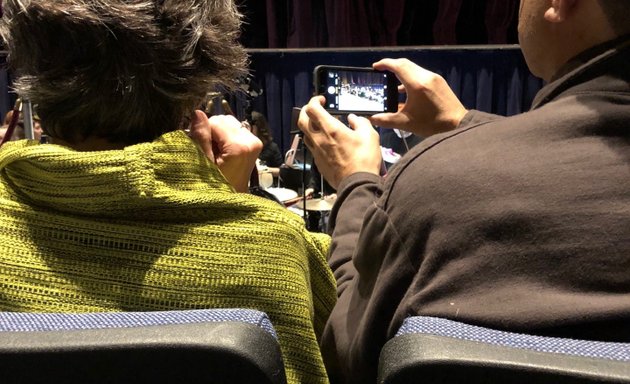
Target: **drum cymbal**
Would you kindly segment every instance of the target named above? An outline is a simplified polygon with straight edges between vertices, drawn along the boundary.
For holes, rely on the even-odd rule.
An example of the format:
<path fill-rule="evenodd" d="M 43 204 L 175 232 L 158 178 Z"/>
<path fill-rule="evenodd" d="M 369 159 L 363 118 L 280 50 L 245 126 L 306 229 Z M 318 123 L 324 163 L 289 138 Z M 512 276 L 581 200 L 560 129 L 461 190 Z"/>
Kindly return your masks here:
<path fill-rule="evenodd" d="M 330 211 L 332 208 L 336 199 L 328 199 L 324 198 L 326 199 L 317 199 L 307 200 L 305 205 L 307 211 Z"/>
<path fill-rule="evenodd" d="M 276 198 L 282 202 L 286 203 L 288 201 L 298 198 L 298 193 L 290 189 L 284 188 L 274 187 L 270 187 L 266 189 L 269 193 L 273 194 Z"/>

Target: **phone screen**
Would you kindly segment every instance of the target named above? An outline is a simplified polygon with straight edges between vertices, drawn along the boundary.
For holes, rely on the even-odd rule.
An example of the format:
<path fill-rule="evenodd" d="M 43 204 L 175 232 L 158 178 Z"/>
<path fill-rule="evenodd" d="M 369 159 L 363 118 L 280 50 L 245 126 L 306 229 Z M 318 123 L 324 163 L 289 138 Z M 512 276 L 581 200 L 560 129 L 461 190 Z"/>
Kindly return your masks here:
<path fill-rule="evenodd" d="M 369 68 L 318 66 L 315 71 L 316 83 L 318 94 L 325 96 L 326 100 L 325 109 L 346 113 L 358 113 L 371 114 L 390 111 L 397 106 L 397 94 L 397 88 L 392 81 L 393 74 L 385 72 L 376 71 Z"/>

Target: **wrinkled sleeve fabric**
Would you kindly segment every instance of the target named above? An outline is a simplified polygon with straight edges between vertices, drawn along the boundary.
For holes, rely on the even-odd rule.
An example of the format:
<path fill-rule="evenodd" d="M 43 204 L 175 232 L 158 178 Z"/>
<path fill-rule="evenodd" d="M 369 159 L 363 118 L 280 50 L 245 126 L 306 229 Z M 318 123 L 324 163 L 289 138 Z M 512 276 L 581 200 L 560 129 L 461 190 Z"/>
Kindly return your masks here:
<path fill-rule="evenodd" d="M 402 296 L 415 272 L 406 258 L 397 256 L 406 253 L 401 249 L 404 245 L 400 240 L 396 231 L 386 214 L 376 203 L 382 193 L 381 179 L 377 176 L 368 174 L 354 174 L 340 186 L 339 200 L 331 216 L 333 240 L 329 262 L 337 281 L 338 301 L 325 328 L 322 342 L 324 359 L 332 382 L 366 382 L 375 377 L 376 365 L 366 371 L 364 362 L 378 355 L 381 345 L 385 342 L 388 324 L 397 306 L 395 298 Z M 372 295 L 378 279 L 379 293 Z M 346 372 L 352 372 L 352 378 L 345 377 Z M 366 328 L 375 332 L 363 332 Z"/>
<path fill-rule="evenodd" d="M 356 275 L 356 269 L 353 264 L 352 259 L 364 219 L 363 214 L 368 208 L 374 206 L 375 202 L 382 194 L 381 177 L 367 173 L 357 173 L 344 180 L 339 188 L 337 201 L 331 213 L 329 227 L 334 240 L 331 245 L 329 264 L 333 270 L 337 283 L 337 291 L 339 297 Z"/>
<path fill-rule="evenodd" d="M 392 185 L 376 175 L 365 173 L 356 173 L 345 179 L 339 187 L 338 199 L 331 213 L 329 225 L 333 239 L 328 262 L 336 279 L 338 299 L 325 328 L 322 340 L 322 351 L 331 381 L 335 383 L 356 382 L 373 382 L 376 375 L 380 350 L 394 330 L 393 319 L 418 270 L 421 259 L 410 256 L 420 253 L 417 246 L 431 233 L 431 224 L 428 219 L 405 218 L 397 215 L 395 221 L 384 207 L 385 203 L 381 197 Z M 412 211 L 418 208 L 405 201 L 404 195 L 414 192 L 415 179 L 398 185 L 398 195 L 404 197 L 388 203 L 396 205 L 398 211 Z M 462 125 L 474 125 L 501 117 L 471 110 L 464 119 Z M 401 238 L 399 228 L 416 227 L 413 238 Z M 424 143 L 428 149 L 440 141 L 432 138 Z"/>

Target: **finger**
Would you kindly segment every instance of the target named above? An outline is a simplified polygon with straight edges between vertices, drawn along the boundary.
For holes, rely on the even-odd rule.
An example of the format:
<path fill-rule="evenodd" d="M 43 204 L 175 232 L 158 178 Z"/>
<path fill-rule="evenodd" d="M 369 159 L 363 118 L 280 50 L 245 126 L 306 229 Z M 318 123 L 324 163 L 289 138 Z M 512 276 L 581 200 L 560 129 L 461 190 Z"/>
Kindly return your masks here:
<path fill-rule="evenodd" d="M 220 115 L 209 118 L 210 124 L 212 131 L 212 137 L 215 144 L 220 148 L 224 149 L 230 146 L 232 154 L 241 153 L 245 153 L 258 155 L 262 149 L 263 145 L 260 139 L 246 128 L 245 124 L 234 117 L 229 115 Z M 222 150 L 221 155 L 224 155 Z"/>
<path fill-rule="evenodd" d="M 194 113 L 190 133 L 190 137 L 199 145 L 206 156 L 213 162 L 215 161 L 214 154 L 212 148 L 212 132 L 208 118 L 203 111 L 197 110 Z"/>
<path fill-rule="evenodd" d="M 309 127 L 316 131 L 321 131 L 328 136 L 327 132 L 325 128 L 329 126 L 333 127 L 340 122 L 325 110 L 322 105 L 322 101 L 325 102 L 325 99 L 322 97 L 314 97 L 304 109 L 304 113 L 305 112 L 309 119 Z"/>
<path fill-rule="evenodd" d="M 209 120 L 209 125 L 211 130 L 211 134 L 214 141 L 222 143 L 227 141 L 233 134 L 242 128 L 241 122 L 237 120 L 234 116 L 228 115 L 214 115 Z"/>
<path fill-rule="evenodd" d="M 373 64 L 373 68 L 382 71 L 389 71 L 394 73 L 403 85 L 406 85 L 418 80 L 418 77 L 424 77 L 432 73 L 430 72 L 407 59 L 385 59 Z"/>
<path fill-rule="evenodd" d="M 418 67 L 414 63 L 406 59 L 383 59 L 373 64 L 373 68 L 380 71 L 388 71 L 393 73 L 397 77 L 401 84 L 398 87 L 398 93 L 406 93 L 406 84 L 412 79 L 413 75 L 411 67 L 412 68 Z"/>
<path fill-rule="evenodd" d="M 369 119 L 352 114 L 348 115 L 348 122 L 350 126 L 356 133 L 360 137 L 362 141 L 367 142 L 379 141 L 378 132 L 374 128 Z"/>
<path fill-rule="evenodd" d="M 320 95 L 312 97 L 310 101 L 317 103 L 321 106 L 325 105 L 326 100 L 324 96 Z"/>
<path fill-rule="evenodd" d="M 374 69 L 381 71 L 387 71 L 396 72 L 394 71 L 397 67 L 397 65 L 400 59 L 396 59 L 386 58 L 376 62 L 372 65 Z"/>
<path fill-rule="evenodd" d="M 308 136 L 306 134 L 303 138 L 304 145 L 310 150 L 312 151 L 313 145 L 311 138 Z"/>
<path fill-rule="evenodd" d="M 300 130 L 301 131 L 306 134 L 309 129 L 309 119 L 306 113 L 305 108 L 304 106 L 300 111 L 298 118 L 298 120 L 297 125 Z"/>
<path fill-rule="evenodd" d="M 241 124 L 241 128 L 248 130 L 246 131 L 252 132 L 253 130 L 250 123 L 246 121 L 242 121 Z"/>
<path fill-rule="evenodd" d="M 323 109 L 321 104 L 325 102 L 325 98 L 321 96 L 316 96 L 311 98 L 309 102 L 305 107 L 301 108 L 300 114 L 298 120 L 298 128 L 303 132 L 308 135 L 313 132 L 317 132 L 321 130 L 321 127 L 318 122 L 312 120 L 310 116 L 307 112 L 308 109 L 315 108 Z"/>
<path fill-rule="evenodd" d="M 405 120 L 405 116 L 404 116 L 399 113 L 380 113 L 369 117 L 370 122 L 374 125 L 381 127 L 392 128 L 396 128 L 403 124 Z"/>
<path fill-rule="evenodd" d="M 359 132 L 361 131 L 370 130 L 374 130 L 373 126 L 372 125 L 368 119 L 364 117 L 360 117 L 354 114 L 349 114 L 348 117 L 348 122 L 350 127 L 354 130 Z"/>
<path fill-rule="evenodd" d="M 373 68 L 378 70 L 385 71 L 397 72 L 401 69 L 416 68 L 421 68 L 416 64 L 408 59 L 404 58 L 393 59 L 389 58 L 385 58 L 373 64 Z"/>

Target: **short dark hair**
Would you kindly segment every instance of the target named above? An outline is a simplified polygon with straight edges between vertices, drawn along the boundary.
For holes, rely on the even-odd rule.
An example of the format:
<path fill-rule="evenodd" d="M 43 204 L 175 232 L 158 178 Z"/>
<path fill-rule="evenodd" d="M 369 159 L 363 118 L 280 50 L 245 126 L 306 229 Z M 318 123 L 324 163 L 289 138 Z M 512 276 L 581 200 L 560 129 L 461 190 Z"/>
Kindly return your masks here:
<path fill-rule="evenodd" d="M 598 0 L 610 24 L 618 35 L 622 35 L 630 33 L 630 0 Z"/>
<path fill-rule="evenodd" d="M 46 134 L 72 143 L 91 136 L 104 138 L 111 142 L 131 144 L 153 140 L 163 133 L 183 127 L 189 120 L 195 108 L 200 106 L 208 92 L 219 87 L 231 89 L 237 86 L 234 80 L 245 75 L 248 62 L 245 50 L 238 42 L 242 17 L 232 0 L 4 0 L 4 19 L 0 24 L 0 31 L 9 51 L 9 62 L 17 77 L 14 86 L 19 95 L 36 103 Z"/>

